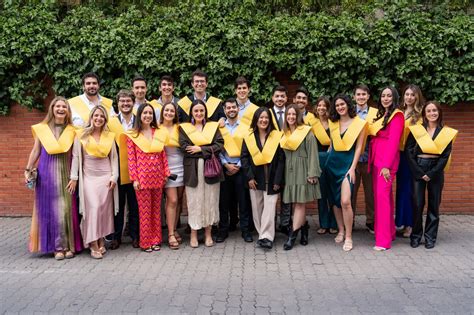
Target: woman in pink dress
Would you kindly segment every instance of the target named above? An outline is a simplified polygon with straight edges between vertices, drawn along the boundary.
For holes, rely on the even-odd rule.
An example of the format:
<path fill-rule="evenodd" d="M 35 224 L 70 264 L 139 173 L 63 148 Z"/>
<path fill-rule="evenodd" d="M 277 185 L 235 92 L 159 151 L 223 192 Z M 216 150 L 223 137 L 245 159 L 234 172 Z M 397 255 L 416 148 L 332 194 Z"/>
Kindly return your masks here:
<path fill-rule="evenodd" d="M 92 258 L 101 259 L 106 252 L 104 237 L 114 232 L 114 210 L 118 213 L 118 190 L 117 186 L 118 174 L 118 157 L 115 145 L 115 134 L 109 131 L 107 125 L 108 118 L 107 111 L 103 106 L 97 105 L 90 112 L 89 120 L 84 130 L 79 131 L 73 147 L 73 159 L 71 171 L 71 181 L 67 188 L 71 193 L 75 191 L 78 181 L 80 182 L 79 189 L 79 211 L 82 215 L 81 228 L 84 246 L 90 248 Z"/>
<path fill-rule="evenodd" d="M 391 87 L 385 87 L 381 93 L 378 102 L 378 111 L 375 119 L 369 123 L 369 134 L 373 137 L 370 143 L 369 154 L 369 166 L 373 181 L 373 185 L 375 212 L 375 245 L 374 250 L 379 251 L 383 251 L 391 248 L 391 242 L 395 239 L 394 202 L 392 191 L 392 184 L 395 179 L 398 168 L 400 155 L 399 146 L 404 127 L 404 114 L 398 109 L 399 103 L 399 96 L 397 90 Z"/>

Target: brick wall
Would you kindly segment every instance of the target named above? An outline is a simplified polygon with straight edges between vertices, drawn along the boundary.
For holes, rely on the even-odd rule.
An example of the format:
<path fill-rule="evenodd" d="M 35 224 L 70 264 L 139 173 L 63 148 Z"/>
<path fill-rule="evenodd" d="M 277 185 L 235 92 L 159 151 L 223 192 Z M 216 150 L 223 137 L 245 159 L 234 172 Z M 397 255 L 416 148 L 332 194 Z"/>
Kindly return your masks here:
<path fill-rule="evenodd" d="M 0 177 L 0 215 L 17 216 L 30 215 L 33 203 L 33 193 L 24 186 L 23 171 L 26 165 L 28 156 L 33 144 L 30 126 L 41 121 L 46 114 L 36 110 L 29 111 L 20 106 L 16 105 L 12 107 L 10 115 L 6 117 L 0 117 L 0 127 L 4 135 L 0 139 Z M 445 122 L 450 126 L 461 131 L 454 145 L 453 160 L 450 171 L 447 173 L 441 209 L 445 213 L 469 213 L 474 214 L 474 190 L 472 186 L 474 174 L 474 131 L 471 125 L 474 120 L 474 104 L 459 104 L 453 107 L 444 107 L 445 113 Z M 359 211 L 364 209 L 363 193 L 359 193 L 358 207 Z M 289 84 L 291 98 L 296 84 Z M 314 202 L 310 207 L 310 213 L 316 213 Z"/>

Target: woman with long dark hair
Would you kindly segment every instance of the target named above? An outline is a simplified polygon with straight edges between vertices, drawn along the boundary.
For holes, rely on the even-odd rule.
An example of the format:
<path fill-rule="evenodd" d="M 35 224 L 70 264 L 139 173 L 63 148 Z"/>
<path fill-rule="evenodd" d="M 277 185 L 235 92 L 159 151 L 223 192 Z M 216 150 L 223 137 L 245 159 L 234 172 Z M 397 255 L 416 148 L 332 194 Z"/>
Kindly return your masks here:
<path fill-rule="evenodd" d="M 44 120 L 40 123 L 32 126 L 32 130 L 34 138 L 34 144 L 27 163 L 24 175 L 26 183 L 35 189 L 35 198 L 30 235 L 29 250 L 34 253 L 54 253 L 55 260 L 61 260 L 65 258 L 73 258 L 75 253 L 82 250 L 82 244 L 76 205 L 76 199 L 67 192 L 66 188 L 69 183 L 69 177 L 72 158 L 72 148 L 75 136 L 75 130 L 72 124 L 72 113 L 68 102 L 64 97 L 58 96 L 53 99 L 48 108 L 48 112 Z M 34 168 L 37 161 L 38 167 Z"/>
<path fill-rule="evenodd" d="M 330 111 L 330 119 L 329 123 L 331 142 L 331 146 L 325 167 L 327 172 L 327 177 L 329 185 L 329 197 L 330 203 L 333 208 L 339 230 L 335 240 L 336 244 L 344 242 L 343 251 L 351 251 L 353 247 L 352 233 L 353 217 L 351 202 L 351 197 L 355 180 L 355 169 L 364 146 L 367 122 L 359 118 L 356 114 L 355 107 L 347 95 L 339 94 L 334 99 Z"/>
<path fill-rule="evenodd" d="M 312 131 L 316 138 L 318 149 L 319 164 L 322 171 L 321 175 L 319 178 L 319 184 L 321 193 L 321 197 L 318 201 L 319 221 L 320 227 L 317 231 L 318 234 L 337 234 L 337 224 L 332 207 L 329 204 L 329 200 L 328 196 L 329 192 L 327 177 L 324 170 L 328 155 L 328 151 L 330 146 L 329 121 L 329 113 L 331 104 L 329 98 L 325 96 L 321 96 L 316 101 L 313 111 L 317 121 L 312 126 Z"/>
<path fill-rule="evenodd" d="M 399 147 L 404 125 L 404 114 L 398 109 L 399 103 L 399 96 L 397 90 L 392 87 L 385 87 L 380 94 L 378 102 L 378 111 L 374 120 L 369 123 L 369 133 L 372 137 L 369 149 L 369 167 L 373 180 L 375 220 L 374 233 L 375 231 L 375 243 L 374 250 L 381 251 L 391 248 L 391 243 L 395 238 L 394 205 L 392 190 L 392 184 L 397 172 L 399 161 Z"/>
<path fill-rule="evenodd" d="M 400 109 L 403 111 L 405 119 L 404 132 L 400 144 L 400 161 L 396 179 L 396 200 L 395 221 L 396 227 L 400 230 L 400 235 L 406 238 L 410 237 L 413 224 L 413 205 L 412 201 L 413 191 L 413 180 L 410 168 L 408 162 L 407 152 L 405 151 L 405 147 L 408 135 L 410 134 L 409 127 L 413 125 L 422 123 L 422 110 L 424 103 L 422 92 L 418 86 L 411 84 L 405 88 L 401 98 Z"/>
<path fill-rule="evenodd" d="M 186 187 L 186 193 L 188 209 L 188 223 L 191 227 L 190 246 L 194 248 L 198 247 L 198 239 L 197 230 L 205 228 L 205 246 L 210 247 L 214 245 L 211 233 L 211 226 L 219 222 L 219 200 L 220 182 L 224 180 L 224 175 L 221 168 L 220 172 L 213 177 L 205 176 L 205 171 L 204 169 L 205 161 L 218 156 L 223 149 L 224 145 L 224 141 L 219 131 L 217 122 L 207 121 L 207 109 L 205 104 L 202 100 L 196 99 L 191 104 L 190 111 L 189 122 L 180 124 L 179 142 L 181 149 L 184 154 L 184 184 Z"/>
<path fill-rule="evenodd" d="M 285 184 L 282 196 L 284 203 L 293 203 L 293 218 L 287 241 L 284 245 L 284 250 L 292 250 L 299 232 L 301 229 L 301 236 L 300 245 L 308 245 L 308 231 L 309 227 L 306 220 L 306 203 L 314 201 L 321 197 L 318 182 L 321 172 L 318 155 L 316 139 L 311 131 L 311 127 L 304 124 L 302 112 L 295 103 L 286 107 L 284 125 L 284 134 L 280 141 L 280 145 L 285 154 Z"/>
<path fill-rule="evenodd" d="M 107 125 L 108 119 L 107 110 L 99 104 L 91 109 L 88 122 L 83 130 L 79 132 L 73 148 L 73 159 L 71 173 L 71 182 L 68 186 L 69 192 L 74 193 L 78 179 L 79 183 L 79 211 L 82 215 L 81 228 L 84 246 L 90 248 L 92 258 L 101 259 L 106 252 L 104 237 L 114 232 L 114 211 L 118 214 L 118 189 L 117 185 L 118 175 L 118 157 L 115 145 L 115 133 L 109 131 Z"/>
<path fill-rule="evenodd" d="M 161 209 L 162 190 L 166 183 L 170 172 L 164 148 L 165 143 L 168 136 L 168 131 L 164 128 L 158 128 L 154 109 L 150 104 L 146 103 L 138 107 L 137 114 L 133 131 L 125 134 L 126 138 L 126 145 L 128 153 L 128 162 L 129 176 L 135 190 L 137 198 L 139 210 L 139 245 L 145 252 L 160 251 L 162 240 Z"/>
<path fill-rule="evenodd" d="M 425 248 L 430 249 L 435 246 L 439 224 L 439 209 L 444 182 L 444 172 L 449 165 L 452 148 L 452 145 L 457 135 L 458 131 L 452 128 L 445 126 L 443 122 L 443 114 L 441 106 L 436 101 L 429 101 L 424 106 L 422 112 L 423 124 L 409 126 L 411 133 L 407 141 L 406 148 L 414 182 L 414 198 L 413 229 L 410 237 L 411 241 L 410 243 L 411 247 L 415 248 L 419 246 L 424 235 L 425 241 Z M 423 230 L 423 211 L 425 203 L 425 194 L 426 190 L 428 194 L 428 200 L 427 213 L 424 231 Z"/>
<path fill-rule="evenodd" d="M 268 250 L 272 248 L 275 234 L 275 214 L 278 195 L 283 187 L 284 181 L 285 155 L 279 144 L 281 137 L 281 132 L 277 131 L 271 121 L 271 114 L 269 109 L 265 107 L 260 107 L 255 111 L 250 128 L 251 132 L 245 136 L 243 145 L 241 158 L 242 168 L 247 179 L 247 186 L 250 190 L 250 194 L 254 224 L 259 236 L 257 245 Z"/>

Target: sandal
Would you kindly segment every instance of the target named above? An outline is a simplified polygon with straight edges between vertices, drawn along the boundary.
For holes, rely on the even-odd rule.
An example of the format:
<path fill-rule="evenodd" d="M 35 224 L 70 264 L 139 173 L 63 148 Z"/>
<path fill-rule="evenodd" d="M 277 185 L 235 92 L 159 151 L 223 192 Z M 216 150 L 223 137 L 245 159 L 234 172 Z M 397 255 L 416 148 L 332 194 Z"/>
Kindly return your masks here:
<path fill-rule="evenodd" d="M 168 245 L 170 249 L 175 250 L 179 249 L 179 244 L 180 244 L 175 235 L 176 234 L 170 234 L 168 240 Z M 174 238 L 174 241 L 171 239 Z"/>
<path fill-rule="evenodd" d="M 320 228 L 317 230 L 317 234 L 322 235 L 328 233 L 328 229 L 324 228 Z"/>
<path fill-rule="evenodd" d="M 99 248 L 99 251 L 103 256 L 107 251 L 105 247 L 106 246 L 102 246 Z"/>
<path fill-rule="evenodd" d="M 205 245 L 206 247 L 210 247 L 214 246 L 214 242 L 211 237 L 210 239 L 206 239 L 205 241 Z"/>
<path fill-rule="evenodd" d="M 197 239 L 193 240 L 191 237 L 190 242 L 190 247 L 193 248 L 198 248 L 199 244 L 198 240 Z"/>
<path fill-rule="evenodd" d="M 352 250 L 353 248 L 353 243 L 352 239 L 346 239 L 343 246 L 343 250 L 347 252 Z"/>
<path fill-rule="evenodd" d="M 147 253 L 149 253 L 153 252 L 153 247 L 146 247 L 148 248 L 144 248 L 141 250 Z"/>
<path fill-rule="evenodd" d="M 151 247 L 153 251 L 160 251 L 161 249 L 161 245 L 159 244 L 154 244 L 156 245 L 152 245 Z"/>
<path fill-rule="evenodd" d="M 410 236 L 412 232 L 412 228 L 410 227 L 406 227 L 403 232 L 402 237 L 405 238 L 410 238 Z"/>
<path fill-rule="evenodd" d="M 74 258 L 74 253 L 70 250 L 66 250 L 65 253 L 65 257 L 66 259 L 70 259 Z"/>
<path fill-rule="evenodd" d="M 335 240 L 336 243 L 342 243 L 344 240 L 344 233 L 338 233 L 334 240 Z"/>
<path fill-rule="evenodd" d="M 102 259 L 103 257 L 102 253 L 100 251 L 96 251 L 91 249 L 91 257 L 95 259 Z"/>
<path fill-rule="evenodd" d="M 65 257 L 64 253 L 62 251 L 60 252 L 55 252 L 54 254 L 54 258 L 59 261 L 59 260 L 63 260 Z"/>
<path fill-rule="evenodd" d="M 373 250 L 378 251 L 385 251 L 388 249 L 380 246 L 375 246 L 374 245 Z"/>
<path fill-rule="evenodd" d="M 174 234 L 176 241 L 180 244 L 182 244 L 183 240 L 181 236 L 180 235 L 176 230 Z"/>
<path fill-rule="evenodd" d="M 329 230 L 329 234 L 337 234 L 338 233 L 338 229 L 336 229 L 330 228 Z"/>

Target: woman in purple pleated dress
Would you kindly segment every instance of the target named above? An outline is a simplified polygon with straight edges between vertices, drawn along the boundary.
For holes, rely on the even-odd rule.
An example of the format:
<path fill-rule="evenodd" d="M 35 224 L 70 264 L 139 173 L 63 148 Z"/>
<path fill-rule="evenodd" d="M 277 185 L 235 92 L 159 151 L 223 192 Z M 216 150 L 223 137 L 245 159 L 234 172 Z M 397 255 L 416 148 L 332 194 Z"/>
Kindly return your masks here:
<path fill-rule="evenodd" d="M 29 250 L 34 253 L 54 253 L 55 260 L 61 260 L 65 258 L 73 258 L 75 253 L 82 250 L 82 243 L 75 197 L 68 193 L 66 188 L 68 184 L 72 157 L 71 153 L 75 135 L 75 130 L 71 123 L 71 109 L 66 99 L 62 97 L 55 97 L 50 104 L 46 118 L 40 123 L 32 126 L 32 130 L 35 141 L 33 148 L 29 156 L 25 172 L 25 181 L 30 187 L 35 189 L 35 198 L 30 235 Z M 38 162 L 37 169 L 33 167 Z"/>

